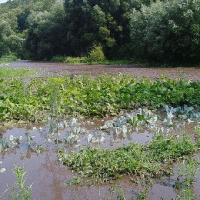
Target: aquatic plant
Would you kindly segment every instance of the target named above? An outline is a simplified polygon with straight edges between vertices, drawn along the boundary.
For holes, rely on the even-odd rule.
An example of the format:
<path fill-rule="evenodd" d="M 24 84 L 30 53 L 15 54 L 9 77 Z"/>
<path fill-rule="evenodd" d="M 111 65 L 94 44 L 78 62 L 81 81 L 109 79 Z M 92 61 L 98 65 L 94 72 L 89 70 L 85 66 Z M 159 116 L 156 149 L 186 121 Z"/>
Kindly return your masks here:
<path fill-rule="evenodd" d="M 103 143 L 105 139 L 104 135 L 105 137 L 105 133 L 103 132 L 94 131 L 93 133 L 88 135 L 88 143 Z"/>

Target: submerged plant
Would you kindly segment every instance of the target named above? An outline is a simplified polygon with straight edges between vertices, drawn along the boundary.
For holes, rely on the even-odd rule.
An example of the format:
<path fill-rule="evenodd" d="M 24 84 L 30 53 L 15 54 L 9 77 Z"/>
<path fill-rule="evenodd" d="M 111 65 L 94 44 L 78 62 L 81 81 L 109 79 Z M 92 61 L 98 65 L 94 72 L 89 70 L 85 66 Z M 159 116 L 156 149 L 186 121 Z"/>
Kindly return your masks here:
<path fill-rule="evenodd" d="M 32 142 L 33 138 L 29 132 L 27 132 L 25 133 L 26 137 L 28 146 L 32 145 L 31 144 L 31 140 Z"/>
<path fill-rule="evenodd" d="M 17 138 L 12 135 L 10 135 L 9 138 L 4 138 L 0 139 L 0 152 L 6 151 L 10 148 L 13 148 L 18 147 L 19 144 L 22 139 L 22 136 L 21 136 L 18 138 Z"/>

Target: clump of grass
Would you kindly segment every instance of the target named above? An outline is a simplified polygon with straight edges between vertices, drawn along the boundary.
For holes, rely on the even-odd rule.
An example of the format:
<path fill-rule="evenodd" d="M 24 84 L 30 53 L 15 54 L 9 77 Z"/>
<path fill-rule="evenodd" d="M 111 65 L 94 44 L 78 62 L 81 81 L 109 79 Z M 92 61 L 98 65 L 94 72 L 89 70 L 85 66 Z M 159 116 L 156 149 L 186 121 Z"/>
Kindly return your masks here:
<path fill-rule="evenodd" d="M 197 199 L 197 195 L 196 197 L 195 192 L 192 187 L 192 186 L 195 182 L 196 181 L 197 173 L 199 169 L 199 165 L 198 160 L 190 157 L 186 157 L 177 167 L 179 176 L 178 177 L 176 182 L 174 185 L 175 188 L 181 191 L 181 195 L 176 198 L 176 200 L 182 199 L 183 200 L 193 199 Z"/>
<path fill-rule="evenodd" d="M 54 56 L 51 60 L 51 61 L 56 62 L 63 62 L 73 64 L 82 64 L 87 63 L 87 57 L 72 57 L 58 56 Z"/>
<path fill-rule="evenodd" d="M 170 173 L 169 164 L 174 162 L 178 159 L 185 155 L 193 154 L 197 149 L 196 145 L 187 135 L 183 135 L 182 140 L 177 140 L 175 135 L 165 139 L 163 135 L 157 135 L 148 145 L 144 146 L 140 144 L 136 143 L 132 143 L 127 146 L 123 146 L 113 150 L 104 149 L 100 148 L 89 148 L 82 149 L 78 152 L 65 153 L 64 148 L 58 149 L 57 153 L 59 158 L 65 165 L 69 166 L 71 170 L 78 172 L 81 176 L 85 177 L 90 177 L 100 181 L 108 181 L 112 179 L 120 178 L 124 174 L 136 174 L 141 176 L 152 177 L 158 177 Z"/>
<path fill-rule="evenodd" d="M 0 78 L 20 78 L 29 77 L 37 73 L 38 72 L 28 69 L 21 69 L 13 68 L 9 68 L 9 66 L 4 66 L 0 67 Z"/>
<path fill-rule="evenodd" d="M 87 57 L 74 57 L 76 58 L 72 57 L 66 57 L 65 63 L 66 61 L 66 63 L 75 64 L 82 64 L 87 63 Z"/>
<path fill-rule="evenodd" d="M 0 57 L 0 64 L 5 63 L 10 63 L 18 59 L 17 58 L 17 57 L 13 55 L 8 55 L 10 56 L 4 56 Z"/>

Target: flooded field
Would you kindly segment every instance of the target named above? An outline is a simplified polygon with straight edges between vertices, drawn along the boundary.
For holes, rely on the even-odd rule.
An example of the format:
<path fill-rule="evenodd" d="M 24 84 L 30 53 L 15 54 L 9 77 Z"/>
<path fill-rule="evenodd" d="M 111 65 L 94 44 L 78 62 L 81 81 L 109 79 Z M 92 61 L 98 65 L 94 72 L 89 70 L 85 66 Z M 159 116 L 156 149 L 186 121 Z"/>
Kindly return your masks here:
<path fill-rule="evenodd" d="M 3 193 L 1 199 L 7 199 L 9 190 L 3 194 L 7 187 L 11 187 L 16 180 L 16 178 L 12 171 L 15 165 L 24 166 L 27 173 L 26 185 L 32 185 L 32 190 L 31 199 L 55 199 L 59 200 L 78 199 L 118 199 L 120 195 L 127 199 L 138 199 L 143 191 L 142 181 L 134 175 L 124 175 L 120 180 L 111 180 L 110 182 L 102 184 L 97 183 L 89 184 L 82 182 L 78 184 L 73 183 L 73 177 L 78 174 L 73 172 L 58 159 L 57 154 L 58 147 L 66 147 L 67 152 L 79 152 L 81 148 L 92 147 L 99 147 L 113 149 L 133 142 L 145 145 L 151 141 L 154 133 L 175 134 L 181 135 L 184 133 L 190 134 L 194 138 L 194 127 L 198 126 L 199 122 L 197 117 L 200 116 L 200 112 L 196 112 L 192 117 L 189 112 L 192 108 L 186 108 L 185 112 L 178 115 L 174 114 L 173 121 L 170 117 L 171 110 L 167 111 L 153 112 L 147 109 L 143 110 L 141 109 L 128 113 L 124 111 L 119 117 L 91 120 L 86 120 L 74 118 L 57 121 L 51 121 L 42 127 L 14 128 L 6 131 L 0 140 L 2 144 L 7 142 L 7 148 L 1 153 L 0 162 L 1 160 L 0 169 L 5 168 L 6 172 L 0 173 L 0 193 Z M 179 176 L 176 165 L 171 165 L 174 173 L 170 176 L 164 176 L 159 179 L 153 179 L 153 186 L 149 187 L 146 199 L 152 200 L 159 199 L 174 199 L 179 195 L 180 191 L 174 188 Z M 198 170 L 196 181 L 194 185 L 194 190 L 197 198 L 200 198 L 200 193 L 199 189 L 200 181 L 200 174 Z M 148 123 L 142 120 L 137 122 L 137 126 L 132 126 L 131 119 L 143 113 Z M 200 154 L 194 155 L 199 159 L 198 161 L 200 164 Z M 182 119 L 182 115 L 185 115 L 185 120 Z M 139 182 L 136 184 L 135 180 Z M 190 119 L 193 119 L 191 123 Z"/>
<path fill-rule="evenodd" d="M 200 112 L 198 92 L 199 86 L 200 68 L 146 68 L 139 64 L 127 66 L 75 65 L 60 63 L 17 61 L 8 67 L 37 69 L 40 73 L 31 77 L 20 78 L 16 82 L 8 78 L 2 79 L 0 83 L 4 89 L 0 98 L 0 155 L 0 199 L 21 199 L 16 197 L 25 193 L 30 185 L 30 197 L 24 199 L 47 200 L 77 200 L 82 199 L 86 200 L 121 199 L 134 200 L 138 199 L 157 200 L 200 199 L 200 155 L 199 151 L 200 143 Z M 158 80 L 162 74 L 177 81 L 163 79 L 154 83 L 141 77 L 146 76 L 153 80 Z M 22 182 L 16 176 L 16 170 L 23 169 L 24 174 Z M 142 82 L 138 82 L 130 76 L 123 76 L 123 74 L 137 76 Z M 83 76 L 77 76 L 84 74 L 97 78 L 93 80 Z M 22 193 L 18 185 L 24 181 Z M 106 73 L 113 76 L 101 76 Z M 45 76 L 57 77 L 49 79 Z M 189 79 L 197 82 L 184 81 Z M 136 102 L 130 102 L 133 98 Z M 170 102 L 173 106 L 164 102 Z"/>

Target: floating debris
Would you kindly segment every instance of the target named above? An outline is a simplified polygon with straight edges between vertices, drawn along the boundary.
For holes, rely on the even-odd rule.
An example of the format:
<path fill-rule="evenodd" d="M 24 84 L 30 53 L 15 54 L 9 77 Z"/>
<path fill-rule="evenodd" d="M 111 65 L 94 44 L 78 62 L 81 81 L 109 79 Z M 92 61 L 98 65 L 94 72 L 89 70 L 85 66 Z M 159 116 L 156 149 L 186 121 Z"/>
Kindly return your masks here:
<path fill-rule="evenodd" d="M 0 173 L 3 173 L 7 170 L 5 168 L 1 168 L 0 171 Z"/>
<path fill-rule="evenodd" d="M 33 132 L 34 131 L 37 131 L 37 128 L 36 127 L 32 127 Z"/>

